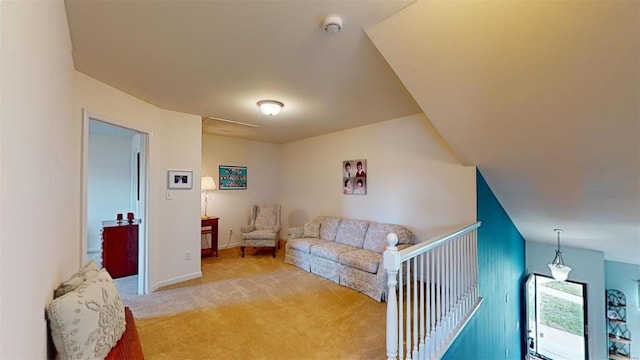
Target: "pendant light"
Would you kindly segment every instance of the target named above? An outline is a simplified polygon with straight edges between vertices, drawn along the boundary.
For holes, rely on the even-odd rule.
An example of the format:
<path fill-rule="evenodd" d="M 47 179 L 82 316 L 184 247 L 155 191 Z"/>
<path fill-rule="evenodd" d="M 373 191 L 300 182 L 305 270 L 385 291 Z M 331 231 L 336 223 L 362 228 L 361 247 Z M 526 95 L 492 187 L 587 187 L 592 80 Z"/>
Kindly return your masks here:
<path fill-rule="evenodd" d="M 553 278 L 558 281 L 564 281 L 568 278 L 569 272 L 573 269 L 570 267 L 565 265 L 562 255 L 560 244 L 560 233 L 564 230 L 560 229 L 553 229 L 557 234 L 557 249 L 555 253 L 555 257 L 552 262 L 553 263 L 548 264 Z"/>

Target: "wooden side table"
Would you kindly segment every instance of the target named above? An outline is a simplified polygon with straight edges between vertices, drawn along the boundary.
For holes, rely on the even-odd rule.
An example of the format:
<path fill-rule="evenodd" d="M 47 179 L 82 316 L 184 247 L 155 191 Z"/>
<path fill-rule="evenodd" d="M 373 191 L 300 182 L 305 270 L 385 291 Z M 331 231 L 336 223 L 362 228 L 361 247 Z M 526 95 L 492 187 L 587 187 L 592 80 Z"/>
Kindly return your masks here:
<path fill-rule="evenodd" d="M 201 250 L 201 257 L 214 256 L 218 257 L 218 217 L 208 217 L 201 219 L 201 235 L 210 236 L 211 240 L 210 244 L 207 244 L 211 247 L 203 247 Z"/>

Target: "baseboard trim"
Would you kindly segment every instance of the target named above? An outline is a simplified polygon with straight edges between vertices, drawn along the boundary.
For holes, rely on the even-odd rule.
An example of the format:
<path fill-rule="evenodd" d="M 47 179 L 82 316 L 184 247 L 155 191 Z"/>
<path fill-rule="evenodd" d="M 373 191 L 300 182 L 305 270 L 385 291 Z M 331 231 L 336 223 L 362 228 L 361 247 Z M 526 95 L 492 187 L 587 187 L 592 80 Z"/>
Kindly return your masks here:
<path fill-rule="evenodd" d="M 241 244 L 239 243 L 230 243 L 232 244 L 228 244 L 225 246 L 221 246 L 219 245 L 218 249 L 220 250 L 227 249 L 236 248 L 241 246 Z"/>
<path fill-rule="evenodd" d="M 159 282 L 152 286 L 150 290 L 150 292 L 156 291 L 158 289 L 162 287 L 167 286 L 186 281 L 197 278 L 201 278 L 202 276 L 202 271 L 198 271 L 190 274 L 188 274 Z"/>

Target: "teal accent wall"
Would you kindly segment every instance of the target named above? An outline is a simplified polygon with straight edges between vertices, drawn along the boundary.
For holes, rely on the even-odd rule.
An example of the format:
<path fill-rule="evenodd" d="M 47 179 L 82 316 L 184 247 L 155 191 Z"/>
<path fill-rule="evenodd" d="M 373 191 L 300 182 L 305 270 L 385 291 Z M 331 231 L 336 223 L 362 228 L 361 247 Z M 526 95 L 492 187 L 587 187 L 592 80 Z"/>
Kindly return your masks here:
<path fill-rule="evenodd" d="M 477 171 L 477 219 L 483 223 L 478 231 L 478 261 L 479 267 L 480 295 L 484 300 L 478 311 L 449 349 L 443 358 L 447 360 L 470 359 L 478 360 L 515 359 L 522 359 L 524 352 L 521 330 L 525 326 L 522 322 L 521 290 L 525 275 L 525 241 L 490 189 L 479 171 Z"/>

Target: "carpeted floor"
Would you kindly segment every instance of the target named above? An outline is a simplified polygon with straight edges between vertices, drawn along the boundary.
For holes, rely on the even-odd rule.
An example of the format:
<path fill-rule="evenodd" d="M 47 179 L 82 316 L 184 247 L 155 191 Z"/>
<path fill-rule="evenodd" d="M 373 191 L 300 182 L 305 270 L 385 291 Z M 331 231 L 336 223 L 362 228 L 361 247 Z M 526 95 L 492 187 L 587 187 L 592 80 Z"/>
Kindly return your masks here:
<path fill-rule="evenodd" d="M 221 250 L 219 258 L 205 258 L 202 262 L 203 277 L 166 288 L 147 295 L 123 295 L 124 304 L 132 308 L 146 359 L 385 359 L 385 326 L 386 304 L 377 302 L 364 295 L 288 264 L 284 264 L 284 249 L 280 249 L 275 260 L 268 250 L 247 249 L 245 258 L 241 258 L 239 248 Z"/>

